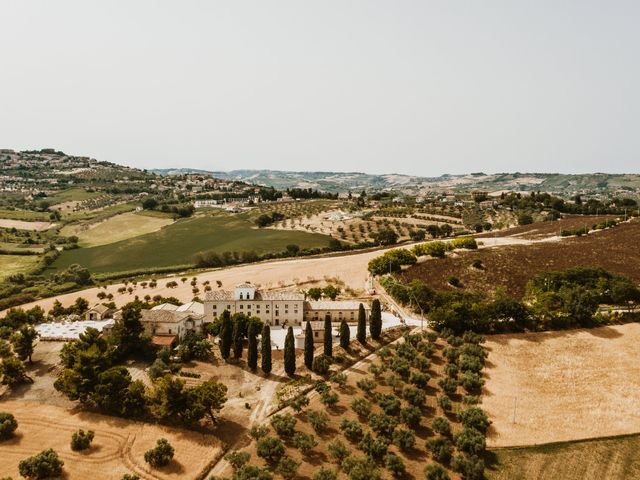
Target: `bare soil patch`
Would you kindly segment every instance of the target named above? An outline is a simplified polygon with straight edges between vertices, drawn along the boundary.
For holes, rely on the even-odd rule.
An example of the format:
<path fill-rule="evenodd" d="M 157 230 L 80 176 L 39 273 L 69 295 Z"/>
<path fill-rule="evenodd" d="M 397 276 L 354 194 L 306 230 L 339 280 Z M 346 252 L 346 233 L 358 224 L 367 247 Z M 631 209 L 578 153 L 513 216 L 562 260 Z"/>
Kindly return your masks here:
<path fill-rule="evenodd" d="M 485 345 L 489 353 L 485 371 L 486 383 L 483 393 L 483 406 L 493 423 L 488 436 L 488 445 L 495 447 L 529 445 L 634 433 L 640 432 L 640 354 L 637 347 L 640 336 L 640 324 L 634 324 L 557 332 L 498 335 L 489 337 Z"/>
<path fill-rule="evenodd" d="M 52 226 L 53 224 L 49 222 L 35 221 L 27 221 L 7 219 L 0 219 L 0 227 L 9 229 L 14 228 L 21 230 L 42 231 L 46 230 Z"/>
<path fill-rule="evenodd" d="M 461 251 L 442 259 L 422 262 L 404 271 L 401 275 L 404 281 L 419 279 L 436 289 L 449 289 L 448 278 L 453 275 L 460 279 L 465 289 L 491 292 L 500 287 L 513 296 L 520 297 L 524 294 L 526 283 L 535 275 L 542 272 L 560 270 L 576 266 L 601 267 L 609 271 L 627 276 L 635 281 L 640 283 L 640 250 L 638 242 L 640 235 L 640 220 L 636 219 L 613 228 L 592 233 L 587 236 L 566 238 L 559 241 L 543 241 L 520 245 L 512 245 L 480 249 L 476 251 Z M 484 267 L 480 269 L 473 268 L 469 265 L 475 259 L 480 259 Z"/>

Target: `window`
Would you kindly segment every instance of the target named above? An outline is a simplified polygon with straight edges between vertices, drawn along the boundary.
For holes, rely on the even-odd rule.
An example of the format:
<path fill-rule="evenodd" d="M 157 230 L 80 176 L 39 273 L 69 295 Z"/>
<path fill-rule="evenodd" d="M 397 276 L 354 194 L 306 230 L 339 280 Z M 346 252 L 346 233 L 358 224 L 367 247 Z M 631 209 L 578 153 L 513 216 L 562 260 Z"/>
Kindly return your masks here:
<path fill-rule="evenodd" d="M 170 330 L 169 328 L 168 333 L 171 334 L 172 332 L 171 328 Z"/>
<path fill-rule="evenodd" d="M 279 311 L 277 310 L 275 310 L 275 316 L 279 316 Z"/>
<path fill-rule="evenodd" d="M 231 311 L 231 305 L 227 305 L 227 310 L 230 311 Z"/>
<path fill-rule="evenodd" d="M 285 304 L 285 309 L 288 309 L 288 304 Z"/>
<path fill-rule="evenodd" d="M 251 309 L 251 304 L 248 304 L 247 307 L 247 309 Z"/>
<path fill-rule="evenodd" d="M 239 307 L 241 311 L 242 310 L 243 310 L 244 307 L 241 303 Z"/>
<path fill-rule="evenodd" d="M 214 309 L 212 310 L 216 310 L 217 309 L 217 305 L 214 304 L 212 308 Z"/>
<path fill-rule="evenodd" d="M 319 332 L 315 331 L 314 334 L 314 335 L 317 339 L 318 336 L 318 333 Z"/>

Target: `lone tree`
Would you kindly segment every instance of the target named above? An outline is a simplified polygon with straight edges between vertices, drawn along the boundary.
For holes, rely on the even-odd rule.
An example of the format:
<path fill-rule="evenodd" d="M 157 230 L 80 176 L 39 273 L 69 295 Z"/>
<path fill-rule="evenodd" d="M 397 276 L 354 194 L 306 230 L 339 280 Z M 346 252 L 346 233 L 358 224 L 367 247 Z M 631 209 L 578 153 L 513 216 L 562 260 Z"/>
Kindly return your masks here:
<path fill-rule="evenodd" d="M 358 319 L 357 328 L 357 332 L 356 337 L 359 342 L 364 345 L 366 344 L 366 315 L 365 310 L 363 304 L 359 305 Z"/>
<path fill-rule="evenodd" d="M 220 349 L 222 358 L 225 360 L 229 358 L 232 345 L 233 341 L 233 324 L 229 310 L 225 310 L 222 315 L 220 334 Z"/>
<path fill-rule="evenodd" d="M 258 353 L 257 349 L 256 326 L 254 322 L 250 322 L 248 328 L 248 342 L 247 359 L 247 363 L 250 369 L 254 371 L 257 369 L 257 365 Z"/>
<path fill-rule="evenodd" d="M 372 303 L 369 321 L 370 325 L 370 333 L 373 340 L 379 340 L 380 336 L 381 336 L 382 326 L 381 307 L 379 299 L 374 299 Z"/>
<path fill-rule="evenodd" d="M 270 333 L 270 329 L 269 325 L 264 325 L 262 332 L 261 368 L 263 372 L 268 376 L 272 370 L 271 346 Z"/>
<path fill-rule="evenodd" d="M 140 347 L 140 339 L 143 332 L 144 328 L 140 320 L 141 316 L 140 307 L 133 302 L 125 305 L 122 309 L 122 318 L 114 324 L 112 336 L 115 344 L 118 345 L 118 355 L 123 357 L 133 352 L 139 351 Z"/>
<path fill-rule="evenodd" d="M 307 321 L 305 331 L 304 354 L 304 362 L 307 369 L 311 370 L 312 368 L 314 353 L 314 345 L 313 332 L 309 321 Z"/>
<path fill-rule="evenodd" d="M 324 331 L 324 355 L 332 358 L 332 327 L 330 314 L 325 316 Z"/>
<path fill-rule="evenodd" d="M 174 449 L 166 439 L 163 438 L 159 440 L 158 439 L 156 447 L 149 450 L 144 453 L 144 460 L 154 468 L 166 466 L 174 457 Z"/>
<path fill-rule="evenodd" d="M 349 348 L 350 340 L 350 330 L 346 321 L 342 320 L 340 327 L 340 346 L 345 350 Z"/>
<path fill-rule="evenodd" d="M 293 328 L 289 327 L 285 338 L 284 349 L 284 364 L 285 372 L 290 376 L 294 376 L 296 368 L 295 360 L 295 348 L 293 332 Z"/>
<path fill-rule="evenodd" d="M 21 476 L 30 479 L 41 479 L 56 478 L 61 476 L 64 463 L 59 457 L 57 453 L 51 449 L 43 451 L 36 455 L 26 458 L 19 463 L 19 472 Z"/>
<path fill-rule="evenodd" d="M 5 440 L 11 437 L 18 426 L 18 424 L 13 414 L 6 412 L 0 412 L 0 440 Z"/>
<path fill-rule="evenodd" d="M 24 324 L 20 329 L 11 336 L 11 342 L 17 356 L 23 361 L 28 359 L 29 363 L 32 363 L 32 356 L 34 349 L 34 342 L 38 335 L 37 331 L 32 327 Z"/>

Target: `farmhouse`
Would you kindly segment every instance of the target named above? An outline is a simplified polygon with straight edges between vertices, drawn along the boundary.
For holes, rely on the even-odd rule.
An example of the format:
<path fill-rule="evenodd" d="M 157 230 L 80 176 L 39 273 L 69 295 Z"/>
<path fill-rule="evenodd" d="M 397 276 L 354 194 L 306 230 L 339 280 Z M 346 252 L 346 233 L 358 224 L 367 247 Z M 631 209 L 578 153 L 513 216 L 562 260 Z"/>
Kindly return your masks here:
<path fill-rule="evenodd" d="M 176 341 L 182 340 L 188 331 L 199 332 L 202 330 L 204 315 L 188 310 L 178 311 L 179 307 L 172 305 L 175 309 L 168 306 L 171 304 L 163 304 L 148 310 L 142 310 L 141 322 L 146 333 L 152 336 L 152 342 L 157 345 L 170 345 Z"/>
<path fill-rule="evenodd" d="M 360 302 L 356 301 L 305 301 L 304 316 L 304 321 L 323 321 L 328 315 L 333 323 L 337 322 L 340 323 L 343 319 L 349 323 L 356 323 L 358 319 L 358 314 Z M 369 305 L 363 304 L 365 312 L 367 320 L 369 316 Z"/>
<path fill-rule="evenodd" d="M 115 311 L 112 309 L 102 304 L 97 304 L 88 310 L 85 314 L 85 320 L 90 321 L 95 321 L 104 320 L 112 318 Z"/>

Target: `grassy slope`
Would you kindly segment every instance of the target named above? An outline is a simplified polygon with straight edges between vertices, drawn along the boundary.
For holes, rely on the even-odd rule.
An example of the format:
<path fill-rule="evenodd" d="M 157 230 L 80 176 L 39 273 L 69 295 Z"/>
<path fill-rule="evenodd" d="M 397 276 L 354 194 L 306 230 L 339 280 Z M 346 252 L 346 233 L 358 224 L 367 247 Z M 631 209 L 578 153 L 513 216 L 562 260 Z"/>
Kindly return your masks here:
<path fill-rule="evenodd" d="M 154 217 L 130 212 L 114 216 L 102 222 L 91 225 L 70 225 L 65 227 L 61 230 L 61 234 L 65 236 L 76 235 L 79 237 L 79 244 L 83 247 L 89 247 L 105 245 L 138 236 L 158 231 L 163 227 L 171 224 L 174 221 L 168 217 Z"/>
<path fill-rule="evenodd" d="M 0 280 L 5 278 L 13 274 L 22 272 L 23 273 L 29 270 L 39 262 L 40 257 L 35 255 L 0 255 Z"/>
<path fill-rule="evenodd" d="M 107 273 L 149 268 L 190 264 L 194 254 L 200 251 L 213 250 L 218 252 L 254 250 L 258 253 L 281 251 L 289 244 L 298 244 L 301 248 L 327 246 L 328 237 L 322 235 L 267 229 L 253 229 L 253 224 L 247 215 L 222 215 L 202 216 L 181 220 L 159 231 L 103 246 L 65 251 L 53 265 L 53 269 L 63 269 L 72 264 L 78 263 L 97 273 Z"/>
<path fill-rule="evenodd" d="M 640 477 L 640 458 L 637 454 L 640 449 L 640 435 L 625 436 L 577 442 L 562 443 L 525 448 L 495 450 L 489 453 L 494 463 L 486 471 L 488 480 L 526 480 L 530 479 L 547 480 L 598 480 L 602 479 L 613 480 L 622 480 Z"/>

